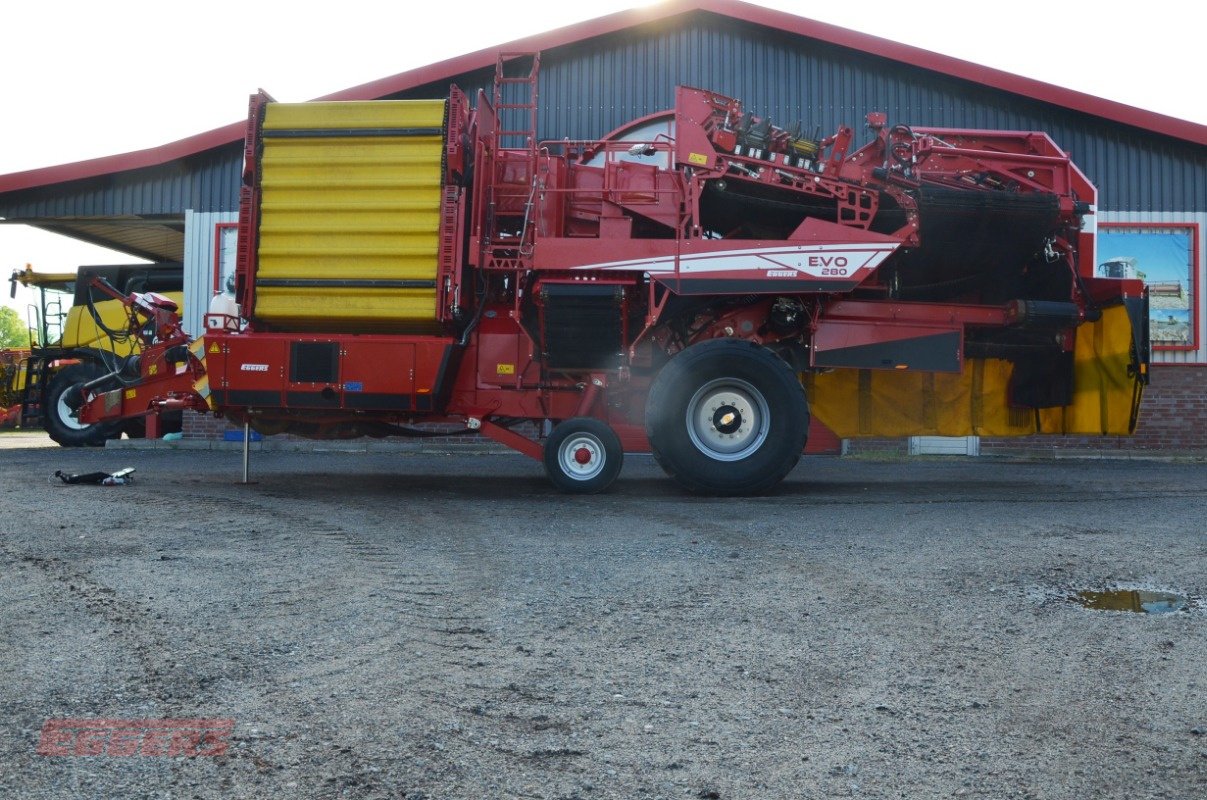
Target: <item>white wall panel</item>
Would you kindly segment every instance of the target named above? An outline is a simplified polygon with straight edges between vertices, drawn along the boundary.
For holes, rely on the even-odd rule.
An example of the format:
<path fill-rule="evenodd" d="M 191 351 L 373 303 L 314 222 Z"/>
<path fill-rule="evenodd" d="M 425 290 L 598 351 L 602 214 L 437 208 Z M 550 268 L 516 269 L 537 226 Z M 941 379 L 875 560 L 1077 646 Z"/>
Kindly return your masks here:
<path fill-rule="evenodd" d="M 238 215 L 234 212 L 210 212 L 204 213 L 185 210 L 185 238 L 183 263 L 185 300 L 184 309 L 184 328 L 192 336 L 200 335 L 204 329 L 204 317 L 213 294 L 215 258 L 215 226 L 221 223 L 237 223 Z"/>

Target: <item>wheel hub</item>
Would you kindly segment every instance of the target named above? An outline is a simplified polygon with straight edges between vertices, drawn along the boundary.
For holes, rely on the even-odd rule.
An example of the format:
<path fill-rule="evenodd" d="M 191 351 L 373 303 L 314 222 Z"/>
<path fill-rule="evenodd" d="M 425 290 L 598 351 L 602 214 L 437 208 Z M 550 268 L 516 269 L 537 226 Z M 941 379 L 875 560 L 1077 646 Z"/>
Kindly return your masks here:
<path fill-rule="evenodd" d="M 592 434 L 582 433 L 568 438 L 559 448 L 558 458 L 564 474 L 578 480 L 589 480 L 602 472 L 605 466 L 606 457 L 603 443 Z"/>
<path fill-rule="evenodd" d="M 741 429 L 743 422 L 741 414 L 739 409 L 731 405 L 723 405 L 714 412 L 713 417 L 712 426 L 719 432 L 726 435 L 730 435 L 737 432 Z"/>
<path fill-rule="evenodd" d="M 762 393 L 750 383 L 737 378 L 723 378 L 710 381 L 698 389 L 688 403 L 686 421 L 689 435 L 694 445 L 711 458 L 722 461 L 737 461 L 749 456 L 759 449 L 765 441 L 769 432 L 770 416 L 767 402 Z"/>

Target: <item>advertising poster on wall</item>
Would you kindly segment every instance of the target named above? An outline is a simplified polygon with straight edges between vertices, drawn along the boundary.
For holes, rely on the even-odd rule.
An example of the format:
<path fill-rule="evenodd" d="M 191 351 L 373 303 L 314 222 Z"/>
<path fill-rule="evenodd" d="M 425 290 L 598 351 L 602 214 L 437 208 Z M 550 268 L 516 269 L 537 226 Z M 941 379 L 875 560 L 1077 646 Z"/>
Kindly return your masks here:
<path fill-rule="evenodd" d="M 1155 226 L 1115 223 L 1107 223 L 1100 226 L 1097 238 L 1098 262 L 1096 276 L 1107 278 L 1140 278 L 1150 290 L 1150 335 L 1153 346 L 1168 349 L 1190 349 L 1196 347 L 1197 311 L 1195 276 L 1196 268 L 1194 247 L 1195 231 L 1192 226 L 1167 225 Z"/>

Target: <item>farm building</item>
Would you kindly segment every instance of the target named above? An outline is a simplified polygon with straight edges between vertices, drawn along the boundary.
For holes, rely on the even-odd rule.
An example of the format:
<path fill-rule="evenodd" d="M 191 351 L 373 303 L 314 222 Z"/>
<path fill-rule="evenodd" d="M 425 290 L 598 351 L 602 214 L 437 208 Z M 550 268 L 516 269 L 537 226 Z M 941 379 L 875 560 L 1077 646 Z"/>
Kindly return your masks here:
<path fill-rule="evenodd" d="M 884 111 L 890 121 L 922 126 L 1046 131 L 1069 153 L 1100 191 L 1095 220 L 1102 277 L 1143 277 L 1151 290 L 1152 380 L 1137 437 L 1100 440 L 1037 436 L 1022 446 L 1207 451 L 1207 411 L 1202 400 L 1207 384 L 1207 326 L 1200 311 L 1205 262 L 1202 229 L 1207 220 L 1207 127 L 1149 112 L 814 21 L 729 0 L 696 0 L 617 14 L 480 51 L 341 91 L 323 100 L 443 98 L 454 83 L 470 96 L 490 88 L 500 52 L 541 52 L 537 136 L 542 139 L 596 139 L 631 121 L 672 107 L 675 85 L 704 87 L 743 100 L 748 109 L 782 123 L 830 133 L 841 125 L 858 125 L 869 111 Z M 153 149 L 0 177 L 0 217 L 98 244 L 154 261 L 184 263 L 186 327 L 199 334 L 210 298 L 233 267 L 245 124 L 237 123 Z M 969 442 L 912 442 L 915 453 L 931 447 L 969 452 Z M 1021 446 L 1017 441 L 975 442 L 986 450 Z M 185 428 L 188 435 L 211 436 L 214 429 L 198 424 Z"/>

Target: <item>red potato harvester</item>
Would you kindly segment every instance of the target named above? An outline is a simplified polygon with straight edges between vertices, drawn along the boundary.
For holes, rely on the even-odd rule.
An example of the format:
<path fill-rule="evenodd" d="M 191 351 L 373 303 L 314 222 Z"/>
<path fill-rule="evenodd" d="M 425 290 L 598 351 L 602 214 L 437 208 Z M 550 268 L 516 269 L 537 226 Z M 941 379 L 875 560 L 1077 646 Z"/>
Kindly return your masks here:
<path fill-rule="evenodd" d="M 912 128 L 869 113 L 870 141 L 858 147 L 850 127 L 820 139 L 774 125 L 715 92 L 679 87 L 674 110 L 639 120 L 598 141 L 536 141 L 538 55 L 500 56 L 492 99 L 480 92 L 473 107 L 455 86 L 446 99 L 282 104 L 261 93 L 250 100 L 235 295 L 190 348 L 170 309 L 137 312 L 157 328 L 134 383 L 89 397 L 80 420 L 182 407 L 204 408 L 268 435 L 285 432 L 318 438 L 434 434 L 432 423 L 455 423 L 543 461 L 552 483 L 566 492 L 601 492 L 617 477 L 625 450 L 650 449 L 666 472 L 690 491 L 730 496 L 773 488 L 798 463 L 812 414 L 841 437 L 927 435 L 1128 434 L 1134 429 L 1148 365 L 1147 300 L 1142 281 L 1094 278 L 1094 186 L 1043 133 Z"/>

